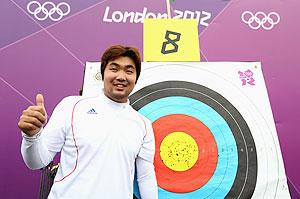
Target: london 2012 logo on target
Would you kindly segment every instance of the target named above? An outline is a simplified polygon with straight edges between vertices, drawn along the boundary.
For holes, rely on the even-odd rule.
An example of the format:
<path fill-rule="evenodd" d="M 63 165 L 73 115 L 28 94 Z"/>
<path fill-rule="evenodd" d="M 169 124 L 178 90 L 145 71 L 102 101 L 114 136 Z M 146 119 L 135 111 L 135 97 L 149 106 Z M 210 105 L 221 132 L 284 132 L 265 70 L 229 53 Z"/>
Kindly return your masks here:
<path fill-rule="evenodd" d="M 65 16 L 69 14 L 71 9 L 69 4 L 65 2 L 61 2 L 56 5 L 52 2 L 49 1 L 45 2 L 42 4 L 37 1 L 32 1 L 27 4 L 27 10 L 30 14 L 34 16 L 34 18 L 40 21 L 45 21 L 43 20 L 49 19 L 55 22 L 59 21 L 60 20 Z"/>

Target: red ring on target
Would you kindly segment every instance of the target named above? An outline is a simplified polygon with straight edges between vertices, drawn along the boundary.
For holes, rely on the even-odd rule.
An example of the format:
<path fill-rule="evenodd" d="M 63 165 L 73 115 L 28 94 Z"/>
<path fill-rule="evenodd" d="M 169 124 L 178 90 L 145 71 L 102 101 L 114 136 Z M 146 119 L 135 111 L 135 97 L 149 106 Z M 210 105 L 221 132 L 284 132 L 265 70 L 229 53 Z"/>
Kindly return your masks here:
<path fill-rule="evenodd" d="M 205 185 L 213 175 L 217 165 L 218 157 L 218 152 L 217 145 L 213 136 L 213 135 L 207 126 L 197 119 L 193 117 L 187 115 L 181 114 L 173 114 L 171 115 L 167 115 L 160 118 L 153 122 L 153 127 L 155 136 L 156 150 L 154 161 L 156 171 L 156 175 L 159 187 L 171 192 L 183 193 L 195 191 Z M 172 132 L 184 132 L 188 134 L 193 137 L 197 144 L 199 152 L 198 159 L 193 167 L 185 171 L 176 171 L 172 170 L 165 165 L 162 160 L 160 156 L 160 146 L 164 138 Z"/>

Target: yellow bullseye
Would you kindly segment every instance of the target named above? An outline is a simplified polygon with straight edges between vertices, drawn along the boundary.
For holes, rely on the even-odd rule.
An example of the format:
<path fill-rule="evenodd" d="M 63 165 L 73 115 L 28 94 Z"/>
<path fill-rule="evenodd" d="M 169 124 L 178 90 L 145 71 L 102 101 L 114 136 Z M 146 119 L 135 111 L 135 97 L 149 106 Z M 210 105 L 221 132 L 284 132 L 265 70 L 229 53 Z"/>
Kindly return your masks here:
<path fill-rule="evenodd" d="M 193 137 L 183 132 L 173 132 L 165 137 L 161 143 L 160 148 L 160 156 L 164 164 L 170 169 L 176 171 L 185 171 L 191 168 L 197 162 L 198 158 L 198 147 L 196 142 L 193 138 Z"/>

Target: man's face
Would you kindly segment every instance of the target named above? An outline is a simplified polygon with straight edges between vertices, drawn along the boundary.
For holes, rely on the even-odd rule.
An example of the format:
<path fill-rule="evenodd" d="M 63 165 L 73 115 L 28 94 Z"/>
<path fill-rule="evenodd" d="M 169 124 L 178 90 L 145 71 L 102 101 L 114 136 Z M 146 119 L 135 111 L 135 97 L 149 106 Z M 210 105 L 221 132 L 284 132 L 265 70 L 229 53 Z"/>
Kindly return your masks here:
<path fill-rule="evenodd" d="M 109 98 L 114 101 L 121 103 L 127 102 L 128 97 L 135 85 L 136 78 L 137 76 L 136 71 L 136 67 L 132 59 L 128 57 L 120 57 L 112 61 L 109 61 L 104 71 L 104 80 L 103 78 L 104 86 L 104 94 Z"/>

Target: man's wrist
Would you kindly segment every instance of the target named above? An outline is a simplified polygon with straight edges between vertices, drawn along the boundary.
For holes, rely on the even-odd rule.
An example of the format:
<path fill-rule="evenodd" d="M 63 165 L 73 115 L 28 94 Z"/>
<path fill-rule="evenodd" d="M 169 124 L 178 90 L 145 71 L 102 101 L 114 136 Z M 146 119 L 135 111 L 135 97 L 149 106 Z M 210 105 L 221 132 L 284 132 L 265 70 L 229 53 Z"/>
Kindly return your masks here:
<path fill-rule="evenodd" d="M 32 140 L 38 139 L 41 134 L 43 128 L 41 128 L 35 135 L 31 136 L 28 135 L 22 131 L 22 137 L 27 140 L 30 141 L 34 141 Z"/>

